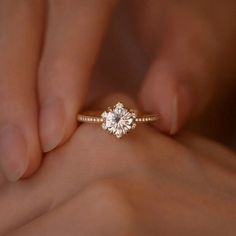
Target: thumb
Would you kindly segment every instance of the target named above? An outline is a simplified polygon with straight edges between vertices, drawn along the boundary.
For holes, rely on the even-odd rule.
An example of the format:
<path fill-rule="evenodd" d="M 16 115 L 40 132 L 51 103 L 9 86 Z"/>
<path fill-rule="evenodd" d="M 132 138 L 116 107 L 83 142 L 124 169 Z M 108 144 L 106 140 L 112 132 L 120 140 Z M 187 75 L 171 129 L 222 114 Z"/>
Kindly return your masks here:
<path fill-rule="evenodd" d="M 196 104 L 194 96 L 196 95 L 196 90 L 192 82 L 186 79 L 181 79 L 177 77 L 173 70 L 170 69 L 170 66 L 165 65 L 158 62 L 153 64 L 150 69 L 147 78 L 144 83 L 141 90 L 140 97 L 141 103 L 146 110 L 150 111 L 154 111 L 160 113 L 161 118 L 157 125 L 160 130 L 171 134 L 175 134 L 178 130 L 189 118 L 189 116 L 194 112 L 193 106 L 196 110 Z"/>
<path fill-rule="evenodd" d="M 202 112 L 212 100 L 218 98 L 224 93 L 235 87 L 235 80 L 231 78 L 235 73 L 235 64 L 234 66 L 236 48 L 232 42 L 235 37 L 235 25 L 233 20 L 235 16 L 231 11 L 232 4 L 217 4 L 215 8 L 209 11 L 208 17 L 203 17 L 202 10 L 191 3 L 186 3 L 181 6 L 173 4 L 168 6 L 168 13 L 163 23 L 158 50 L 158 58 L 152 64 L 142 87 L 140 94 L 140 100 L 145 109 L 161 113 L 162 119 L 159 123 L 160 130 L 173 134 L 177 132 L 184 124 L 194 116 Z M 223 24 L 218 24 L 219 21 Z"/>
<path fill-rule="evenodd" d="M 186 65 L 186 69 L 181 70 L 174 64 L 165 62 L 155 61 L 149 70 L 147 77 L 143 84 L 140 94 L 140 100 L 143 107 L 148 111 L 160 113 L 161 118 L 157 125 L 159 130 L 170 134 L 174 134 L 185 125 L 187 121 L 192 119 L 195 116 L 204 111 L 204 110 L 210 102 L 218 97 L 223 93 L 228 90 L 231 86 L 228 80 L 215 76 L 214 78 L 213 73 L 206 73 L 201 70 L 197 72 L 190 69 Z"/>

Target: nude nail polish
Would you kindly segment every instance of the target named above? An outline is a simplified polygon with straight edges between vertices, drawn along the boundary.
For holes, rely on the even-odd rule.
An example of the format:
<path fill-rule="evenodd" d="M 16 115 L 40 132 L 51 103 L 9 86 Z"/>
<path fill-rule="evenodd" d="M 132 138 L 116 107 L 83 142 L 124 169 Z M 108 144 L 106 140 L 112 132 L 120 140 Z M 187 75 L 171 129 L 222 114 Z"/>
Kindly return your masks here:
<path fill-rule="evenodd" d="M 48 152 L 52 150 L 58 145 L 59 145 L 62 140 L 64 136 L 65 128 L 65 110 L 64 105 L 61 99 L 59 98 L 50 98 L 50 99 L 42 103 L 40 113 L 40 117 L 39 121 L 40 125 L 40 135 L 42 147 L 44 152 Z"/>
<path fill-rule="evenodd" d="M 27 148 L 26 141 L 23 134 L 20 129 L 15 126 L 11 125 L 7 125 L 5 126 L 0 128 L 0 167 L 2 172 L 6 178 L 10 181 L 14 182 L 18 180 L 23 176 L 27 169 L 29 160 L 27 154 Z"/>

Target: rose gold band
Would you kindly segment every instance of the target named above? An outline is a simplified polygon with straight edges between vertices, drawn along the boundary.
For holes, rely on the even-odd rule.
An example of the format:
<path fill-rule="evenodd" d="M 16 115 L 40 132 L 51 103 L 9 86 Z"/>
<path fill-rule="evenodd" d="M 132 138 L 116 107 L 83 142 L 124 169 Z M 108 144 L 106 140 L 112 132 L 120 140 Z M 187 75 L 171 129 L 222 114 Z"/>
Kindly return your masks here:
<path fill-rule="evenodd" d="M 109 107 L 104 111 L 103 112 L 99 111 L 98 112 L 92 111 L 94 112 L 89 112 L 79 113 L 77 117 L 78 122 L 95 123 L 101 124 L 101 127 L 109 133 L 114 135 L 118 138 L 120 138 L 128 133 L 136 127 L 137 123 L 145 123 L 157 121 L 159 119 L 159 115 L 149 114 L 141 114 L 136 111 L 137 110 L 127 108 L 123 103 L 119 102 L 118 102 L 112 107 L 114 108 Z"/>
<path fill-rule="evenodd" d="M 78 114 L 77 119 L 80 122 L 93 123 L 97 123 L 99 124 L 103 122 L 104 120 L 98 112 L 87 112 L 89 113 L 84 113 Z M 158 120 L 159 119 L 159 115 L 147 114 L 142 114 L 144 115 L 139 115 L 135 118 L 135 122 L 140 123 L 154 122 Z M 102 113 L 101 111 L 100 114 Z"/>

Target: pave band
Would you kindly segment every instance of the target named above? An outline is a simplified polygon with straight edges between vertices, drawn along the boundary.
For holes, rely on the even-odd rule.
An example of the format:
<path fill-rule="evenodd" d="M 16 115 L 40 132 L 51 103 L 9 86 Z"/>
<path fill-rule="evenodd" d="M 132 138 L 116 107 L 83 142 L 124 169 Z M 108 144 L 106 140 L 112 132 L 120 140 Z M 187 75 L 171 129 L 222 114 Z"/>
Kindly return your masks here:
<path fill-rule="evenodd" d="M 128 109 L 125 105 L 119 102 L 112 108 L 108 107 L 106 111 L 102 112 L 89 112 L 79 113 L 77 117 L 78 122 L 81 122 L 102 124 L 102 128 L 110 133 L 115 135 L 118 138 L 120 138 L 135 128 L 137 123 L 143 123 L 154 122 L 158 120 L 159 119 L 159 115 L 149 114 L 138 114 L 138 112 L 137 111 L 132 109 Z"/>

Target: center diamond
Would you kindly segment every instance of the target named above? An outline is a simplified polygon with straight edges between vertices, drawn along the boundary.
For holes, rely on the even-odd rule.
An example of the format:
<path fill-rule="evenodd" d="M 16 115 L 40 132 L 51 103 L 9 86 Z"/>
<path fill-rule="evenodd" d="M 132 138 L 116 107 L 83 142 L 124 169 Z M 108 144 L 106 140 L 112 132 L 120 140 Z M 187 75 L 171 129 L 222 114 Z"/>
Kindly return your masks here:
<path fill-rule="evenodd" d="M 134 129 L 136 125 L 135 120 L 136 116 L 135 112 L 131 111 L 128 110 L 122 103 L 118 102 L 111 110 L 109 107 L 108 111 L 103 112 L 102 115 L 101 115 L 104 121 L 102 125 L 103 129 L 107 130 L 111 133 L 115 135 L 116 135 L 117 138 L 121 138 L 124 134 L 128 133 L 131 129 Z"/>

